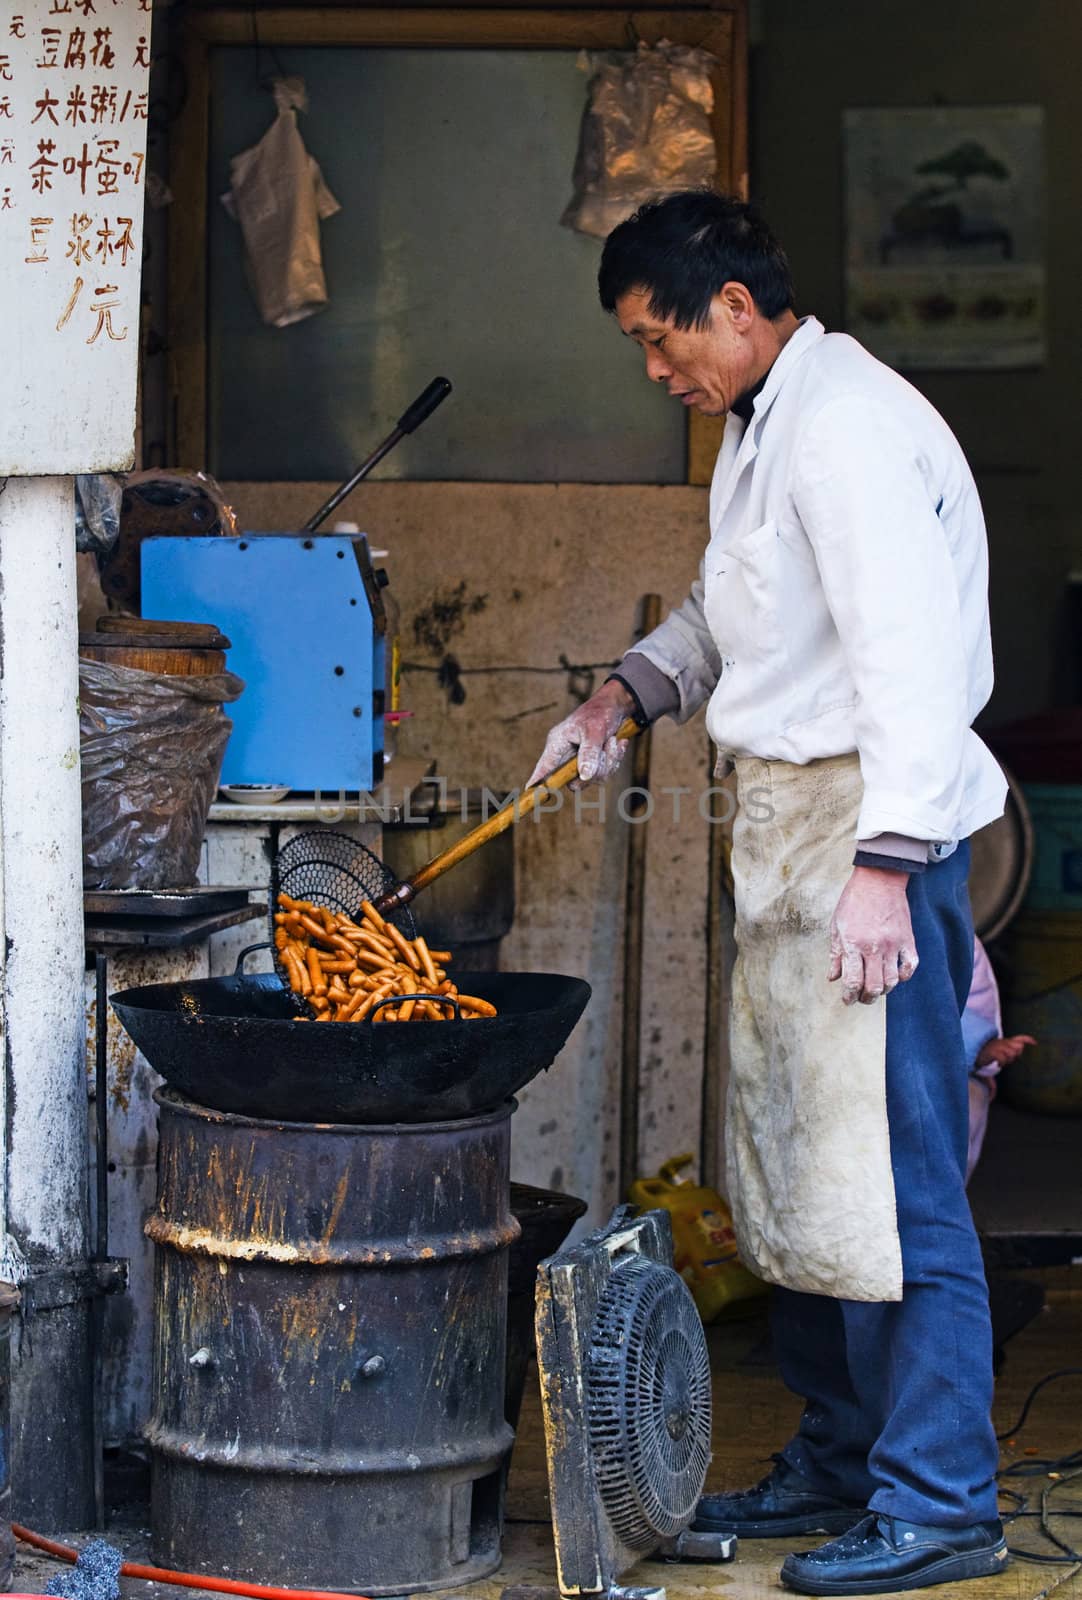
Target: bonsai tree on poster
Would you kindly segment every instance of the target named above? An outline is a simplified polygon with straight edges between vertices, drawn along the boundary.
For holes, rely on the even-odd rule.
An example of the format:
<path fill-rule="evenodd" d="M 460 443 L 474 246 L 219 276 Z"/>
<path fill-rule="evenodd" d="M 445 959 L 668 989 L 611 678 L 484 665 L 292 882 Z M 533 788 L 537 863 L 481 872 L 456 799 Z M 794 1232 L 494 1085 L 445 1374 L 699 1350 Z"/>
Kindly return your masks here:
<path fill-rule="evenodd" d="M 917 176 L 940 177 L 949 180 L 921 187 L 892 214 L 892 231 L 880 241 L 880 258 L 886 265 L 893 250 L 901 246 L 937 244 L 947 249 L 963 249 L 967 246 L 993 244 L 1000 248 L 1006 260 L 1014 253 L 1011 232 L 997 223 L 966 220 L 963 201 L 971 197 L 970 182 L 978 177 L 1004 183 L 1010 176 L 1009 169 L 976 140 L 964 140 L 946 153 L 920 163 L 914 169 Z"/>

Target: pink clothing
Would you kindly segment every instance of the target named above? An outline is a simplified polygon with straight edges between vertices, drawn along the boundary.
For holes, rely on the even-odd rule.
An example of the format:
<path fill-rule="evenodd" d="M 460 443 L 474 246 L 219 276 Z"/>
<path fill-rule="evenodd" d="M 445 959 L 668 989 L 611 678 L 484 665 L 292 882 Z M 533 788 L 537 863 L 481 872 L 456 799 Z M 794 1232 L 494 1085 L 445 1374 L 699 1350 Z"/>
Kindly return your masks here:
<path fill-rule="evenodd" d="M 988 1029 L 988 1038 L 1002 1037 L 1002 1023 L 998 987 L 988 954 L 979 939 L 975 937 L 973 978 L 966 1006 L 966 1014 L 972 1014 L 973 1020 Z M 981 1077 L 994 1077 L 999 1071 L 998 1065 L 994 1063 L 976 1070 Z"/>
<path fill-rule="evenodd" d="M 995 1080 L 982 1076 L 971 1076 L 969 1080 L 969 1139 L 966 1174 L 967 1184 L 979 1159 L 987 1127 L 989 1107 L 995 1095 Z"/>
<path fill-rule="evenodd" d="M 966 1178 L 968 1182 L 979 1157 L 986 1132 L 989 1106 L 996 1093 L 995 1079 L 1001 1069 L 994 1061 L 978 1067 L 975 1060 L 986 1043 L 1003 1035 L 998 988 L 990 961 L 980 940 L 975 938 L 973 979 L 962 1020 L 963 1036 L 970 1072 L 969 1095 L 969 1143 Z"/>

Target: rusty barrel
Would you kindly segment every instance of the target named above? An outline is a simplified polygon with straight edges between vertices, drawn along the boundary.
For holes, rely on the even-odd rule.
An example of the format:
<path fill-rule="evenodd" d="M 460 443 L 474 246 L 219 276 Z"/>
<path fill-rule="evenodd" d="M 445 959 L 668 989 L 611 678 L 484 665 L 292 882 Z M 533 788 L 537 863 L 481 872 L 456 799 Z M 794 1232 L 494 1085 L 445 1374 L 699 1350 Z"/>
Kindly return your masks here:
<path fill-rule="evenodd" d="M 468 1120 L 377 1127 L 284 1123 L 214 1112 L 160 1090 L 159 1201 L 145 1228 L 156 1247 L 154 1402 L 147 1433 L 153 1461 L 152 1520 L 154 1559 L 165 1566 L 281 1585 L 392 1594 L 463 1585 L 499 1565 L 504 1469 L 514 1436 L 503 1418 L 508 1248 L 519 1231 L 509 1206 L 510 1104 Z"/>
<path fill-rule="evenodd" d="M 11 1591 L 15 1561 L 15 1544 L 12 1532 L 12 1494 L 11 1471 L 12 1440 L 11 1421 L 11 1321 L 21 1297 L 14 1284 L 0 1281 L 0 1591 Z"/>

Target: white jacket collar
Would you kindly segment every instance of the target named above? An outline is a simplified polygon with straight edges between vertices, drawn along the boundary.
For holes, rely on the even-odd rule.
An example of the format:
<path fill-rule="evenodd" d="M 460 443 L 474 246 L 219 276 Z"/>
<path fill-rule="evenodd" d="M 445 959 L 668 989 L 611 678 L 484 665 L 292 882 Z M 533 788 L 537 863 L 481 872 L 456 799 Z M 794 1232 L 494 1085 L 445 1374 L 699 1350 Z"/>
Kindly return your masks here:
<path fill-rule="evenodd" d="M 759 428 L 788 375 L 825 333 L 824 327 L 815 317 L 803 318 L 796 331 L 783 347 L 769 371 L 762 389 L 754 401 L 751 421 L 746 426 L 735 414 L 729 413 L 721 451 L 718 457 L 711 489 L 711 525 L 716 528 L 729 505 L 740 476 L 755 459 L 759 449 Z M 741 432 L 736 434 L 734 424 L 740 426 Z"/>
<path fill-rule="evenodd" d="M 760 420 L 772 404 L 786 379 L 794 367 L 825 334 L 824 326 L 812 315 L 800 320 L 798 327 L 783 347 L 769 371 L 762 389 L 753 402 L 753 420 Z"/>

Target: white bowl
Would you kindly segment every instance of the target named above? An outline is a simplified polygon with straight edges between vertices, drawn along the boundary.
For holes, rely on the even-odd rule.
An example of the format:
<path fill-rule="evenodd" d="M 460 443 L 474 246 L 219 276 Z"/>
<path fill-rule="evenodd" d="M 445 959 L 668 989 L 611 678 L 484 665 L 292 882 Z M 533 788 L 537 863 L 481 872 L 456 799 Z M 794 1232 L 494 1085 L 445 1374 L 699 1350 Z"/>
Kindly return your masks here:
<path fill-rule="evenodd" d="M 274 804 L 285 798 L 291 791 L 288 786 L 265 784 L 222 785 L 219 792 L 230 801 L 241 805 L 256 806 Z"/>

